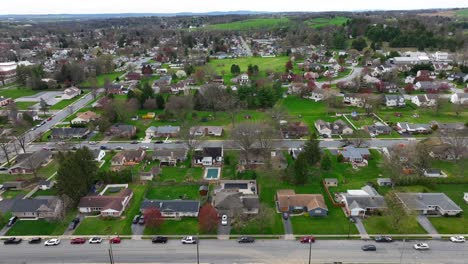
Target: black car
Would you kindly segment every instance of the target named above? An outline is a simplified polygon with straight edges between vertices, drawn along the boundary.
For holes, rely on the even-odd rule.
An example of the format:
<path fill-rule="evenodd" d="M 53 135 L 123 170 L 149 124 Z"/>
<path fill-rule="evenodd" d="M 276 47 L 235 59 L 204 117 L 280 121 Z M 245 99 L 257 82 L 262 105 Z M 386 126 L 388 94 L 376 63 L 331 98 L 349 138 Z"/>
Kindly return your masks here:
<path fill-rule="evenodd" d="M 131 144 L 138 144 L 138 141 L 132 141 Z"/>
<path fill-rule="evenodd" d="M 9 227 L 13 226 L 17 220 L 19 218 L 15 216 L 12 216 L 9 220 L 8 224 L 6 225 Z"/>
<path fill-rule="evenodd" d="M 238 243 L 254 243 L 255 239 L 252 237 L 247 237 L 243 236 L 245 237 L 241 237 L 238 239 Z"/>
<path fill-rule="evenodd" d="M 388 236 L 377 236 L 376 238 L 375 236 L 375 241 L 378 242 L 393 242 L 393 241 L 392 237 Z"/>
<path fill-rule="evenodd" d="M 376 251 L 376 247 L 373 245 L 364 245 L 360 248 L 364 251 Z"/>
<path fill-rule="evenodd" d="M 5 245 L 10 244 L 18 244 L 22 242 L 22 239 L 20 238 L 11 237 L 6 240 L 4 242 Z"/>
<path fill-rule="evenodd" d="M 31 238 L 28 243 L 31 244 L 37 244 L 41 243 L 42 239 L 39 237 L 33 237 L 35 238 Z"/>
<path fill-rule="evenodd" d="M 143 215 L 141 216 L 140 217 L 138 223 L 138 224 L 143 225 L 145 224 L 145 220 Z"/>
<path fill-rule="evenodd" d="M 152 243 L 167 243 L 168 239 L 167 237 L 161 236 L 156 236 L 152 238 Z"/>
<path fill-rule="evenodd" d="M 154 144 L 163 144 L 163 141 L 159 140 L 154 142 L 156 143 Z"/>
<path fill-rule="evenodd" d="M 132 223 L 135 224 L 137 224 L 139 222 L 140 216 L 141 215 L 136 215 L 133 219 Z"/>
<path fill-rule="evenodd" d="M 283 219 L 286 220 L 289 218 L 289 214 L 285 212 L 282 214 Z"/>
<path fill-rule="evenodd" d="M 106 150 L 108 148 L 105 146 L 100 146 L 101 151 L 102 150 Z"/>
<path fill-rule="evenodd" d="M 68 229 L 70 230 L 74 230 L 76 228 L 80 221 L 80 218 L 76 217 L 78 218 L 73 219 L 71 223 L 69 225 Z"/>

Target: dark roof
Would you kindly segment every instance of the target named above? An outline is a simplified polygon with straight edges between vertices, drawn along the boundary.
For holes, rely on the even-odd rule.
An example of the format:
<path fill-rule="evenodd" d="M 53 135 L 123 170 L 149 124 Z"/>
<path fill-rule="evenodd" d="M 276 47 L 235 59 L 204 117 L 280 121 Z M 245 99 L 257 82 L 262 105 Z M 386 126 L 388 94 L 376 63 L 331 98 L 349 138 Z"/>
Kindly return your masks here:
<path fill-rule="evenodd" d="M 15 200 L 10 210 L 14 213 L 35 212 L 38 211 L 39 208 L 45 206 L 51 209 L 52 210 L 54 210 L 58 200 L 57 198 L 53 197 L 54 198 L 46 199 L 23 199 Z"/>
<path fill-rule="evenodd" d="M 222 153 L 223 151 L 221 147 L 205 147 L 201 150 L 197 150 L 194 155 L 195 159 L 197 159 L 205 157 L 211 157 L 214 159 L 218 157 L 222 157 Z"/>
<path fill-rule="evenodd" d="M 36 169 L 41 166 L 41 164 L 47 160 L 52 156 L 52 152 L 49 150 L 42 149 L 38 151 L 37 151 L 32 154 L 22 158 L 21 161 L 11 168 L 12 169 L 18 168 L 31 169 Z"/>
<path fill-rule="evenodd" d="M 85 135 L 88 131 L 88 129 L 86 128 L 52 128 L 51 138 L 52 137 L 81 137 Z"/>
<path fill-rule="evenodd" d="M 140 211 L 153 207 L 158 209 L 162 212 L 165 211 L 169 211 L 189 213 L 197 213 L 199 210 L 200 206 L 200 202 L 196 200 L 144 200 L 141 205 L 140 207 Z"/>

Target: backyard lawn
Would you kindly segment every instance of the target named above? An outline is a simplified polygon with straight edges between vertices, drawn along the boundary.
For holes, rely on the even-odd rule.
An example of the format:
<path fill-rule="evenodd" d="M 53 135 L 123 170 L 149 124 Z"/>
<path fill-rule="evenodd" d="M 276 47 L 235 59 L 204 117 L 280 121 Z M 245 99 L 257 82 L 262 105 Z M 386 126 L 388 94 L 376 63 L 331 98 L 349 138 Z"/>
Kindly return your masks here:
<path fill-rule="evenodd" d="M 131 228 L 133 217 L 139 213 L 141 203 L 144 197 L 145 191 L 147 186 L 139 185 L 130 185 L 129 188 L 131 188 L 134 194 L 129 206 L 124 213 L 123 216 L 117 219 L 112 219 L 97 217 L 93 217 L 85 218 L 75 231 L 73 235 L 107 235 L 111 234 L 118 235 L 131 235 L 132 233 Z"/>
<path fill-rule="evenodd" d="M 122 72 L 112 72 L 114 73 L 102 74 L 97 76 L 96 78 L 98 87 L 103 87 L 106 79 L 107 79 L 111 82 L 115 80 L 116 78 L 121 76 L 124 73 Z M 81 83 L 81 87 L 90 87 L 91 84 L 87 81 Z"/>
<path fill-rule="evenodd" d="M 203 168 L 199 167 L 194 167 L 190 168 L 186 167 L 175 167 L 169 166 L 167 167 L 163 167 L 159 176 L 159 180 L 162 182 L 168 181 L 183 182 L 194 180 L 197 181 L 202 179 L 203 175 Z"/>
<path fill-rule="evenodd" d="M 18 110 L 27 110 L 32 106 L 37 104 L 37 102 L 15 102 L 16 107 L 17 105 Z"/>
<path fill-rule="evenodd" d="M 248 235 L 263 234 L 284 234 L 284 229 L 280 214 L 276 214 L 274 215 L 273 224 L 270 226 L 264 227 L 260 226 L 257 220 L 254 220 L 249 222 L 243 227 L 239 229 L 233 228 L 231 230 L 231 234 L 235 235 L 236 234 L 244 234 Z"/>
<path fill-rule="evenodd" d="M 196 184 L 187 185 L 158 185 L 154 186 L 148 190 L 146 197 L 148 199 L 159 199 L 164 200 L 179 199 L 182 197 L 185 199 L 192 199 L 196 200 L 200 198 L 199 189 L 200 185 Z"/>
<path fill-rule="evenodd" d="M 463 209 L 462 217 L 431 217 L 429 218 L 431 222 L 439 233 L 446 234 L 468 234 L 468 205 L 463 199 L 463 193 L 468 191 L 468 184 L 439 184 L 435 186 L 433 191 L 438 192 L 443 192 L 455 202 L 459 206 Z"/>
<path fill-rule="evenodd" d="M 181 220 L 165 220 L 162 225 L 158 228 L 145 228 L 144 235 L 197 235 L 199 232 L 199 227 L 198 218 L 184 218 Z"/>
<path fill-rule="evenodd" d="M 25 96 L 29 96 L 37 94 L 38 92 L 28 88 L 22 87 L 18 87 L 20 88 L 4 88 L 0 89 L 0 96 L 2 96 L 6 98 L 10 98 L 14 99 Z"/>
<path fill-rule="evenodd" d="M 50 235 L 54 236 L 63 235 L 63 234 L 71 221 L 76 215 L 76 211 L 71 211 L 73 212 L 69 212 L 63 221 L 47 221 L 42 219 L 36 220 L 20 220 L 7 232 L 6 236 L 27 236 L 25 235 L 33 236 L 46 235 L 46 236 Z"/>

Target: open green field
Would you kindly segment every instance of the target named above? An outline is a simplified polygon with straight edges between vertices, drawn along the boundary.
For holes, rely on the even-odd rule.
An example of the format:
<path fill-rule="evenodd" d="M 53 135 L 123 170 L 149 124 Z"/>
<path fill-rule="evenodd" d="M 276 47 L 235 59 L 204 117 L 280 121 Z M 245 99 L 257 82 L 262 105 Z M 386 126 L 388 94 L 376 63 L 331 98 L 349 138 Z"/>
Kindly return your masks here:
<path fill-rule="evenodd" d="M 378 234 L 382 235 L 387 234 L 426 234 L 426 231 L 421 227 L 417 221 L 416 217 L 412 217 L 410 221 L 404 225 L 400 231 L 394 229 L 391 225 L 391 221 L 388 217 L 382 216 L 373 215 L 368 218 L 362 221 L 365 227 L 368 234 Z"/>
<path fill-rule="evenodd" d="M 111 82 L 115 80 L 116 78 L 121 76 L 124 73 L 122 72 L 115 72 L 111 73 L 98 75 L 96 78 L 98 88 L 99 87 L 103 87 L 106 80 L 107 79 Z M 81 87 L 90 87 L 91 84 L 87 81 L 85 81 L 81 83 Z"/>
<path fill-rule="evenodd" d="M 19 110 L 27 110 L 32 106 L 38 103 L 36 102 L 15 102 L 16 105 Z"/>
<path fill-rule="evenodd" d="M 2 96 L 6 98 L 10 98 L 14 99 L 25 96 L 30 96 L 35 94 L 38 93 L 38 92 L 28 88 L 23 87 L 19 87 L 17 88 L 6 88 L 0 89 L 0 96 Z"/>
<path fill-rule="evenodd" d="M 231 229 L 231 234 L 244 234 L 248 235 L 263 234 L 284 234 L 284 229 L 281 217 L 281 214 L 276 214 L 274 215 L 273 224 L 269 226 L 262 228 L 262 227 L 258 225 L 258 220 L 254 220 L 249 222 L 243 227 L 238 229 L 234 228 Z"/>
<path fill-rule="evenodd" d="M 326 26 L 335 25 L 341 25 L 347 22 L 348 20 L 348 18 L 340 16 L 335 16 L 337 17 L 329 18 L 323 18 L 323 17 L 311 19 L 306 21 L 305 23 L 310 27 L 314 28 L 318 28 Z"/>
<path fill-rule="evenodd" d="M 468 18 L 468 9 L 461 9 L 456 11 L 456 15 L 460 17 Z"/>
<path fill-rule="evenodd" d="M 199 189 L 200 185 L 196 184 L 191 185 L 162 185 L 154 186 L 148 190 L 146 197 L 148 199 L 160 199 L 164 200 L 179 199 L 182 197 L 185 199 L 192 199 L 196 200 L 200 198 Z"/>
<path fill-rule="evenodd" d="M 197 235 L 199 232 L 199 226 L 197 218 L 184 218 L 180 220 L 165 220 L 162 225 L 158 228 L 145 228 L 144 235 Z"/>
<path fill-rule="evenodd" d="M 326 203 L 329 210 L 328 216 L 324 217 L 316 217 L 312 218 L 308 216 L 300 215 L 302 216 L 292 216 L 291 219 L 294 234 L 302 235 L 319 234 L 348 234 L 348 232 L 351 234 L 358 234 L 358 232 L 355 225 L 348 220 L 345 215 L 341 208 L 336 208 L 331 205 L 325 196 Z"/>
<path fill-rule="evenodd" d="M 235 64 L 239 65 L 241 74 L 243 72 L 247 72 L 248 65 L 258 65 L 260 72 L 270 70 L 276 72 L 285 72 L 285 65 L 289 59 L 287 56 L 280 56 L 278 57 L 267 58 L 257 57 L 244 57 L 240 58 L 216 59 L 210 60 L 209 65 L 213 66 L 217 73 L 221 75 L 223 70 L 226 75 L 231 75 L 230 70 L 232 65 Z"/>
<path fill-rule="evenodd" d="M 186 181 L 195 180 L 197 181 L 202 179 L 203 175 L 203 168 L 199 167 L 187 168 L 189 167 L 173 167 L 169 166 L 167 167 L 163 167 L 159 176 L 159 180 L 163 182 L 168 181 L 184 182 Z"/>
<path fill-rule="evenodd" d="M 42 219 L 36 220 L 21 220 L 16 223 L 6 234 L 8 236 L 27 236 L 25 235 L 34 236 L 44 235 L 48 236 L 50 235 L 52 236 L 63 235 L 64 232 L 73 218 L 76 216 L 76 211 L 71 211 L 73 212 L 69 212 L 63 221 L 47 221 Z"/>
<path fill-rule="evenodd" d="M 268 29 L 280 27 L 285 26 L 291 21 L 286 17 L 282 17 L 280 18 L 266 18 L 250 19 L 228 23 L 216 24 L 210 25 L 206 27 L 206 29 L 223 30 L 231 30 L 242 31 L 258 29 Z"/>
<path fill-rule="evenodd" d="M 440 184 L 434 187 L 434 192 L 443 192 L 455 202 L 459 206 L 463 209 L 462 217 L 430 217 L 429 219 L 439 233 L 446 234 L 468 234 L 468 205 L 463 199 L 463 194 L 468 191 L 468 184 Z"/>
<path fill-rule="evenodd" d="M 97 217 L 85 218 L 75 231 L 73 235 L 107 235 L 111 234 L 116 235 L 132 235 L 131 228 L 133 217 L 139 213 L 140 206 L 145 194 L 146 186 L 138 185 L 129 185 L 134 194 L 129 206 L 124 213 L 122 217 L 115 219 L 103 218 Z"/>
<path fill-rule="evenodd" d="M 55 104 L 50 107 L 50 110 L 61 110 L 72 104 L 86 95 L 87 94 L 84 94 L 77 96 L 74 98 L 67 100 L 62 100 Z"/>

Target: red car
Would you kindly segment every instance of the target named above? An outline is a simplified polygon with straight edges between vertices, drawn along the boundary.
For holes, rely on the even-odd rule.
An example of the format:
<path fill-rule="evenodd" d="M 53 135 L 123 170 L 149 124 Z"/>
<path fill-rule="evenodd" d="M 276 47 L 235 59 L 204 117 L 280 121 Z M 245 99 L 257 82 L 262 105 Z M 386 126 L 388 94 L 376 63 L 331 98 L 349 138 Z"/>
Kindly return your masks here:
<path fill-rule="evenodd" d="M 82 238 L 73 238 L 70 243 L 73 244 L 82 244 L 86 243 L 86 239 Z"/>
<path fill-rule="evenodd" d="M 304 236 L 306 237 L 302 237 L 300 240 L 301 243 L 314 243 L 315 241 L 315 237 L 311 236 Z"/>
<path fill-rule="evenodd" d="M 52 117 L 50 117 L 46 120 L 48 121 L 52 120 Z"/>
<path fill-rule="evenodd" d="M 113 238 L 112 238 L 108 241 L 112 244 L 120 244 L 121 242 L 121 241 L 120 237 L 115 237 Z"/>

